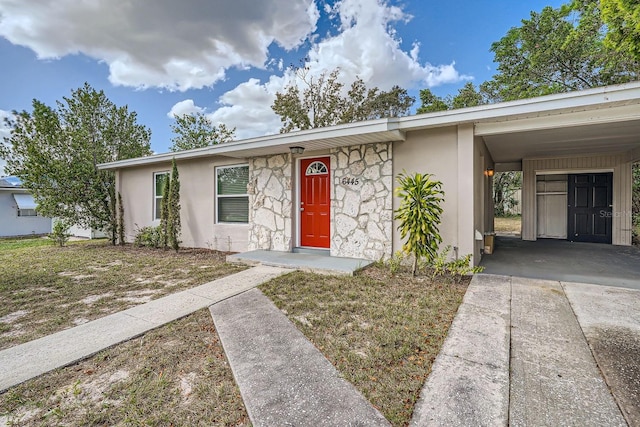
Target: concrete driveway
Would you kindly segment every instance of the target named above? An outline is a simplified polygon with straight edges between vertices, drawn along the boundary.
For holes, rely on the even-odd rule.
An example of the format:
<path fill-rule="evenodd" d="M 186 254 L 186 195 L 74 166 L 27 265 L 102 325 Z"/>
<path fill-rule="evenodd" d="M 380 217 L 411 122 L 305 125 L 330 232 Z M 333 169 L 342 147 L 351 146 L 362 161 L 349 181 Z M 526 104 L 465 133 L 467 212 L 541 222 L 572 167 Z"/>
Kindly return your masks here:
<path fill-rule="evenodd" d="M 499 275 L 480 274 L 474 277 L 425 386 L 414 413 L 413 426 L 439 425 L 458 426 L 481 425 L 512 425 L 640 426 L 640 290 L 616 287 Z"/>
<path fill-rule="evenodd" d="M 484 273 L 572 282 L 597 284 L 635 289 L 640 289 L 640 248 L 629 246 L 617 246 L 602 244 L 582 243 L 551 239 L 541 239 L 537 241 L 523 241 L 518 237 L 507 237 L 497 236 L 493 255 L 483 255 L 481 263 L 485 268 Z"/>
<path fill-rule="evenodd" d="M 466 426 L 471 425 L 521 425 L 640 426 L 640 250 L 636 248 L 545 240 L 525 243 L 518 238 L 498 237 L 494 253 L 483 257 L 484 273 L 474 276 L 414 412 L 413 426 L 434 425 Z"/>

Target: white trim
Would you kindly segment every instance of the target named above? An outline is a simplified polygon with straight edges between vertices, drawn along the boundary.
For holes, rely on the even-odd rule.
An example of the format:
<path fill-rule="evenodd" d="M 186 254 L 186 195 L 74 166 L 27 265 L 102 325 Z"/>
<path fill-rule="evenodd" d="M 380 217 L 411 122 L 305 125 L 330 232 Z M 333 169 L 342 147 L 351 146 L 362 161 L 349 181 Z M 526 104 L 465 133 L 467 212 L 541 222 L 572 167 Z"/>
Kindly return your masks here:
<path fill-rule="evenodd" d="M 250 208 L 249 203 L 249 196 L 248 192 L 243 194 L 226 195 L 222 195 L 218 194 L 218 172 L 219 170 L 236 168 L 241 167 L 246 167 L 250 173 L 250 167 L 248 163 L 241 163 L 237 164 L 218 166 L 214 167 L 214 199 L 213 197 L 214 205 L 213 207 L 214 211 L 214 224 L 235 225 L 243 225 L 245 226 L 249 224 L 249 217 L 246 222 L 227 222 L 219 221 L 218 216 L 218 198 L 246 197 L 247 197 L 248 209 L 248 213 Z"/>
<path fill-rule="evenodd" d="M 289 152 L 289 146 L 300 146 L 309 151 L 343 146 L 356 145 L 378 142 L 404 141 L 406 132 L 422 129 L 452 126 L 468 123 L 496 132 L 507 132 L 513 126 L 512 122 L 533 119 L 537 122 L 543 122 L 556 115 L 554 127 L 571 125 L 570 114 L 564 120 L 562 114 L 571 113 L 581 117 L 581 123 L 588 119 L 589 114 L 584 111 L 599 111 L 595 116 L 608 117 L 606 120 L 614 121 L 618 118 L 608 116 L 604 110 L 615 108 L 624 115 L 624 119 L 640 119 L 640 82 L 624 84 L 521 100 L 405 117 L 381 119 L 260 137 L 224 143 L 208 147 L 178 152 L 167 153 L 97 165 L 100 169 L 109 170 L 170 161 L 173 157 L 177 160 L 213 156 L 220 156 L 240 158 L 252 157 Z M 533 123 L 526 122 L 530 128 Z M 491 124 L 486 122 L 500 122 Z"/>
<path fill-rule="evenodd" d="M 156 189 L 156 183 L 157 185 L 156 176 L 159 175 L 166 175 L 170 178 L 170 171 L 159 171 L 157 172 L 153 172 L 153 186 L 152 195 L 153 199 L 152 208 L 152 221 L 158 221 L 162 219 L 160 218 L 156 218 L 157 206 L 158 198 L 162 201 L 162 196 L 158 197 L 157 194 Z"/>
<path fill-rule="evenodd" d="M 600 168 L 602 169 L 585 168 L 583 169 L 578 168 L 574 169 L 557 169 L 543 170 L 545 169 L 539 170 L 535 170 L 535 176 L 544 175 L 550 175 L 573 174 L 577 174 L 600 173 L 613 173 L 615 168 Z"/>
<path fill-rule="evenodd" d="M 322 175 L 328 175 L 329 173 L 329 169 L 330 169 L 325 163 L 325 162 L 318 160 L 317 160 L 313 162 L 309 164 L 309 165 L 305 171 L 305 176 Z M 311 167 L 318 164 L 323 166 L 321 167 L 324 167 L 324 171 L 320 171 L 310 170 Z"/>

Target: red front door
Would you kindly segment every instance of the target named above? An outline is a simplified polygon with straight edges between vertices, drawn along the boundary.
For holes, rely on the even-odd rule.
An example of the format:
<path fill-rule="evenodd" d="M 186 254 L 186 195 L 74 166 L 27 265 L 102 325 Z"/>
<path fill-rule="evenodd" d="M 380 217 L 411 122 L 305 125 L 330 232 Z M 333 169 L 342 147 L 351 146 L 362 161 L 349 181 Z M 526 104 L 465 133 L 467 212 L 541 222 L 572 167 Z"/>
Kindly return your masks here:
<path fill-rule="evenodd" d="M 323 248 L 330 248 L 330 165 L 328 156 L 318 158 L 302 159 L 300 163 L 300 234 L 301 246 Z"/>

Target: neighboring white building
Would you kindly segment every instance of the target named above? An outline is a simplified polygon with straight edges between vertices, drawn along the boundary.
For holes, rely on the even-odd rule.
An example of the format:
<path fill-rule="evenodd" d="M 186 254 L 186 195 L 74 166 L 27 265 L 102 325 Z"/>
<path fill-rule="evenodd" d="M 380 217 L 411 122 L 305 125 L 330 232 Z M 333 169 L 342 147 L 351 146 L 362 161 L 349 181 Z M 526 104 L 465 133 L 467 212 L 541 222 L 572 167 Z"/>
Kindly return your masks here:
<path fill-rule="evenodd" d="M 0 179 L 0 237 L 35 235 L 47 234 L 51 232 L 52 223 L 51 218 L 40 216 L 37 212 L 37 206 L 32 196 L 27 189 L 23 188 L 16 182 L 9 179 Z"/>
<path fill-rule="evenodd" d="M 480 261 L 483 235 L 493 230 L 492 177 L 494 171 L 522 170 L 522 239 L 531 241 L 543 237 L 624 245 L 631 245 L 631 163 L 640 159 L 640 82 L 626 84 L 497 104 L 397 118 L 389 118 L 236 141 L 194 150 L 156 155 L 104 164 L 99 168 L 116 172 L 116 190 L 122 194 L 127 240 L 132 240 L 138 227 L 159 224 L 159 204 L 162 194 L 162 183 L 175 157 L 180 172 L 182 240 L 184 245 L 234 251 L 261 249 L 291 251 L 300 246 L 323 249 L 332 255 L 376 260 L 388 257 L 403 245 L 393 215 L 400 202 L 394 195 L 395 177 L 403 171 L 433 174 L 445 190 L 444 212 L 440 229 L 444 245 L 454 246 L 460 255 L 472 254 L 475 265 Z"/>

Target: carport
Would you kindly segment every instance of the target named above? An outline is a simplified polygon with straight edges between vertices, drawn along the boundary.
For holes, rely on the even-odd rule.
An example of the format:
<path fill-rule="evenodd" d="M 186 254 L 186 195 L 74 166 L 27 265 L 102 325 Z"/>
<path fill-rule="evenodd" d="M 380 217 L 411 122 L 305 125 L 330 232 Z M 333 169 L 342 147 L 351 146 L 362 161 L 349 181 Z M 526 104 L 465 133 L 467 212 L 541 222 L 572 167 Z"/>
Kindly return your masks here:
<path fill-rule="evenodd" d="M 539 239 L 535 241 L 525 241 L 515 237 L 498 236 L 493 254 L 484 256 L 480 265 L 485 267 L 484 273 L 569 282 L 587 283 L 636 289 L 640 290 L 640 248 L 633 246 L 619 246 L 551 239 Z"/>
<path fill-rule="evenodd" d="M 475 124 L 475 135 L 483 140 L 495 164 L 495 171 L 522 171 L 522 240 L 533 241 L 544 238 L 582 242 L 596 242 L 627 246 L 632 242 L 632 164 L 640 159 L 640 83 L 632 83 L 584 91 L 574 96 L 565 94 L 544 98 L 539 105 L 527 103 L 527 109 L 498 119 L 484 120 Z"/>

